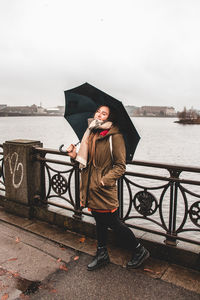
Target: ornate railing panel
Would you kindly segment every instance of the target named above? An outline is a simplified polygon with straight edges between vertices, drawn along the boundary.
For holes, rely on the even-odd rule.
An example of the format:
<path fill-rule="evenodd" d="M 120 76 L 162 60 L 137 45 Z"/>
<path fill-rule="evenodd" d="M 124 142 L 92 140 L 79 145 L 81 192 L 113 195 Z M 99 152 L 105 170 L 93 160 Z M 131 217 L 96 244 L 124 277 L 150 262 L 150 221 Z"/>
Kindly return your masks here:
<path fill-rule="evenodd" d="M 149 232 L 158 234 L 166 237 L 166 242 L 174 245 L 179 240 L 194 243 L 200 245 L 200 179 L 200 169 L 181 166 L 175 166 L 160 164 L 135 161 L 129 162 L 129 166 L 132 165 L 132 169 L 136 169 L 137 166 L 142 166 L 145 173 L 127 171 L 123 178 L 121 184 L 124 191 L 119 193 L 121 194 L 120 216 L 129 226 Z M 157 175 L 155 168 L 159 169 L 159 173 L 165 173 L 164 176 Z M 153 167 L 154 169 L 154 174 L 146 172 Z M 193 177 L 195 180 L 188 179 Z"/>
<path fill-rule="evenodd" d="M 200 245 L 200 169 L 191 167 L 170 165 L 137 161 L 127 162 L 127 170 L 123 177 L 118 181 L 119 214 L 122 219 L 128 226 L 148 232 L 164 236 L 166 243 L 174 245 L 180 240 Z M 37 160 L 40 161 L 45 173 L 43 177 L 44 192 L 43 203 L 46 203 L 59 209 L 63 208 L 74 212 L 74 216 L 79 218 L 83 215 L 91 216 L 86 209 L 81 210 L 80 206 L 79 189 L 79 183 L 80 183 L 78 166 L 67 161 L 66 154 L 53 150 L 38 148 L 34 148 L 37 155 Z M 46 154 L 66 157 L 62 161 L 48 158 Z"/>
<path fill-rule="evenodd" d="M 4 171 L 4 167 L 3 152 L 3 146 L 4 145 L 0 144 L 0 195 L 3 196 L 5 195 L 5 184 Z"/>
<path fill-rule="evenodd" d="M 37 158 L 40 161 L 43 168 L 42 174 L 43 196 L 42 202 L 50 205 L 59 209 L 65 209 L 74 212 L 74 217 L 80 218 L 81 214 L 80 206 L 79 189 L 79 170 L 78 165 L 72 164 L 71 162 L 67 162 L 66 158 L 67 154 L 57 151 L 49 149 L 36 148 Z M 59 161 L 51 158 L 53 154 L 59 155 L 65 157 L 66 161 Z M 49 157 L 47 159 L 47 153 Z"/>

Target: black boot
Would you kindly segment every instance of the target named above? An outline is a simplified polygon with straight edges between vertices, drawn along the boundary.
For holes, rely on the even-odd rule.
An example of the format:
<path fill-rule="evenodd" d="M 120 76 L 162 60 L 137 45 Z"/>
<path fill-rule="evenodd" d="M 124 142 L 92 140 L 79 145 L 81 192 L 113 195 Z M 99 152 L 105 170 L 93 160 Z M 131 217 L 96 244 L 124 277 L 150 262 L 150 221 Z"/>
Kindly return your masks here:
<path fill-rule="evenodd" d="M 127 268 L 131 269 L 132 268 L 138 268 L 150 255 L 149 251 L 142 246 L 141 245 L 137 248 L 136 248 L 131 259 L 127 264 Z"/>
<path fill-rule="evenodd" d="M 106 247 L 98 247 L 97 250 L 96 254 L 93 260 L 89 265 L 88 263 L 87 270 L 91 271 L 96 269 L 100 267 L 109 263 L 110 261 L 108 253 Z"/>

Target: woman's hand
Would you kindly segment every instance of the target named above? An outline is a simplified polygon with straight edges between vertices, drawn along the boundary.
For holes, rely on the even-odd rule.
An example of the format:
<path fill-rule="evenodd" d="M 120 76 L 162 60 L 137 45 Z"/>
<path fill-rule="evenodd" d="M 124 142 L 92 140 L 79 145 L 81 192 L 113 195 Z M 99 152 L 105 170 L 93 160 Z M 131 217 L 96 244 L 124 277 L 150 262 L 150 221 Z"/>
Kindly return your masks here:
<path fill-rule="evenodd" d="M 77 155 L 76 150 L 76 146 L 72 144 L 66 149 L 66 150 L 68 154 L 71 158 L 75 159 Z"/>

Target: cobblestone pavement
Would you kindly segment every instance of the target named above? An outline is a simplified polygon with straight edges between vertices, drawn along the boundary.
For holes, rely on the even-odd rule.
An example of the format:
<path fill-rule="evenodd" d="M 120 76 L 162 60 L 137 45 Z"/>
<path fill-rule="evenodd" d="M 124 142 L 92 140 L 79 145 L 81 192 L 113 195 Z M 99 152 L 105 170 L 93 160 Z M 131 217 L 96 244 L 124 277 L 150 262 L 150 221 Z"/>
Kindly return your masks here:
<path fill-rule="evenodd" d="M 129 253 L 115 248 L 109 247 L 111 262 L 108 266 L 92 272 L 88 272 L 86 267 L 95 251 L 96 245 L 95 241 L 86 237 L 63 230 L 45 223 L 21 218 L 0 212 L 0 243 L 1 247 L 0 256 L 0 300 L 11 299 L 91 299 L 106 299 L 110 300 L 115 299 L 166 299 L 200 299 L 200 274 L 199 272 L 153 259 L 148 259 L 143 266 L 136 270 L 128 270 L 124 267 Z"/>

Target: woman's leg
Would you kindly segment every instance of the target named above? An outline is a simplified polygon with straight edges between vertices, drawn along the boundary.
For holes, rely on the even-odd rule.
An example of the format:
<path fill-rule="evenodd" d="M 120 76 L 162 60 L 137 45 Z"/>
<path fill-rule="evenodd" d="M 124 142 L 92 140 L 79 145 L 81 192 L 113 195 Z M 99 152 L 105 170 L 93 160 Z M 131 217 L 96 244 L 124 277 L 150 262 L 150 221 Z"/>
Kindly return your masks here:
<path fill-rule="evenodd" d="M 121 222 L 116 211 L 112 214 L 108 215 L 108 219 L 110 220 L 109 226 L 116 232 L 118 237 L 125 243 L 128 248 L 132 250 L 132 256 L 131 260 L 127 263 L 127 268 L 138 268 L 149 256 L 150 255 L 148 250 L 143 247 L 138 241 L 132 231 L 125 224 Z"/>
<path fill-rule="evenodd" d="M 131 260 L 127 264 L 127 268 L 138 268 L 149 256 L 149 252 L 139 243 L 131 229 L 122 222 L 119 218 L 117 211 L 113 213 L 103 213 L 91 212 L 95 219 L 97 227 L 96 226 L 98 243 L 97 253 L 95 258 L 92 263 L 88 265 L 88 270 L 92 270 L 97 268 L 100 266 L 105 264 L 109 262 L 108 254 L 106 249 L 107 233 L 107 228 L 110 227 L 115 233 L 119 240 L 120 238 L 120 243 L 124 245 L 128 248 L 132 250 L 133 254 Z M 104 246 L 98 246 L 102 244 Z"/>
<path fill-rule="evenodd" d="M 92 214 L 96 222 L 96 231 L 98 247 L 106 247 L 107 241 L 107 231 L 108 227 L 104 220 L 103 215 L 105 214 L 94 212 L 92 212 Z"/>
<path fill-rule="evenodd" d="M 119 217 L 117 211 L 113 212 L 115 213 L 108 213 L 107 218 L 107 225 L 114 231 L 120 242 L 120 243 L 124 245 L 128 248 L 132 250 L 136 248 L 139 244 L 139 243 L 131 229 L 122 222 Z"/>
<path fill-rule="evenodd" d="M 102 221 L 102 215 L 99 215 L 99 213 L 93 212 L 92 213 L 93 217 L 95 218 L 96 224 L 96 228 L 97 238 L 98 244 L 96 254 L 90 264 L 88 264 L 87 269 L 90 271 L 94 270 L 109 263 L 110 262 L 109 257 L 106 246 L 107 238 L 107 232 L 108 226 L 103 222 Z"/>

